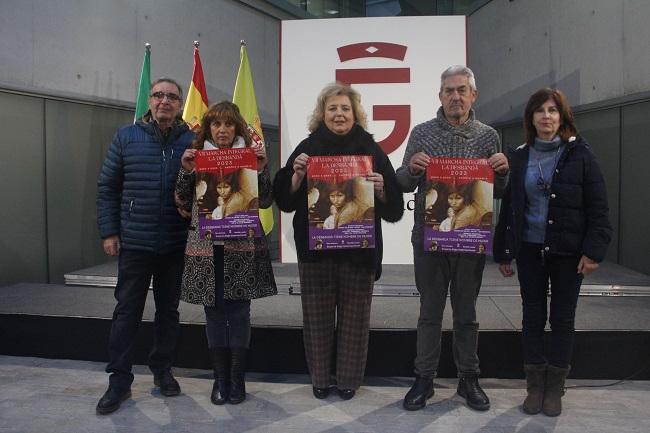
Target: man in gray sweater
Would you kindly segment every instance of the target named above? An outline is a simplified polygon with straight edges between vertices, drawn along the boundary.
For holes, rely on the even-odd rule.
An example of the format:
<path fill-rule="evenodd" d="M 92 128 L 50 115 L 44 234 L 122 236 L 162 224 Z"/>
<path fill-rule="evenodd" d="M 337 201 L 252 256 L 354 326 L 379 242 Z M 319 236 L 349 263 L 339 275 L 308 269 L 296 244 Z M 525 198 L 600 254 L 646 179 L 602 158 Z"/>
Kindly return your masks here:
<path fill-rule="evenodd" d="M 477 353 L 478 329 L 475 306 L 482 280 L 482 275 L 486 259 L 484 254 L 424 251 L 424 226 L 426 183 L 425 171 L 432 157 L 473 158 L 486 158 L 488 163 L 495 172 L 494 195 L 500 197 L 507 183 L 508 161 L 504 154 L 498 152 L 500 146 L 498 134 L 494 129 L 476 120 L 472 106 L 478 95 L 473 72 L 465 66 L 453 66 L 442 72 L 439 96 L 441 105 L 435 118 L 414 127 L 411 133 L 402 165 L 397 171 L 398 180 L 404 192 L 413 192 L 417 186 L 412 237 L 416 285 L 420 295 L 420 313 L 417 332 L 417 355 L 415 361 L 415 383 L 405 397 L 403 405 L 406 410 L 417 410 L 424 407 L 428 398 L 434 395 L 433 380 L 437 371 L 440 353 L 441 326 L 447 295 L 449 291 L 453 314 L 454 337 L 453 342 L 453 353 L 459 377 L 458 394 L 467 400 L 467 405 L 477 410 L 488 410 L 490 405 L 488 398 L 478 383 L 480 371 Z"/>

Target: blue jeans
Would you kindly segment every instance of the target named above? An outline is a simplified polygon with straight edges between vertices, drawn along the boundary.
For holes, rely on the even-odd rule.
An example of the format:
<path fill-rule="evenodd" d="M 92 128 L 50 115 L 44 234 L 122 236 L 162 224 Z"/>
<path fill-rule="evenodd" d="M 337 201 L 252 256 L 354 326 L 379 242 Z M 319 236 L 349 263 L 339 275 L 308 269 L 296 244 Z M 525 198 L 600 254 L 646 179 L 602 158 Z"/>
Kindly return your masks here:
<path fill-rule="evenodd" d="M 575 312 L 583 275 L 577 273 L 579 256 L 540 255 L 543 245 L 523 242 L 516 259 L 522 299 L 523 313 L 522 323 L 524 362 L 528 364 L 540 364 L 547 363 L 562 368 L 568 367 L 571 359 L 574 339 Z M 547 355 L 545 354 L 544 337 L 547 317 L 551 327 L 551 336 Z M 551 294 L 550 317 L 547 312 L 547 294 L 549 290 L 549 280 Z"/>
<path fill-rule="evenodd" d="M 170 369 L 180 329 L 178 308 L 182 273 L 184 264 L 184 251 L 180 251 L 166 254 L 158 254 L 149 252 L 122 250 L 119 257 L 118 270 L 118 280 L 114 295 L 117 301 L 113 316 L 108 348 L 110 360 L 105 371 L 110 374 L 110 384 L 120 388 L 129 388 L 133 380 L 132 368 L 134 345 L 142 317 L 150 282 L 153 277 L 153 291 L 156 309 L 154 325 L 154 337 L 153 346 L 149 355 L 149 365 L 152 372 L 157 374 Z"/>
<path fill-rule="evenodd" d="M 414 247 L 414 261 L 416 285 L 420 296 L 420 314 L 417 326 L 417 353 L 415 361 L 415 374 L 425 377 L 434 377 L 437 371 L 441 349 L 441 335 L 442 321 L 448 292 L 451 301 L 453 320 L 453 355 L 459 376 L 480 374 L 479 359 L 477 353 L 479 324 L 476 318 L 476 300 L 480 289 L 485 261 L 485 255 L 462 253 L 427 252 Z"/>

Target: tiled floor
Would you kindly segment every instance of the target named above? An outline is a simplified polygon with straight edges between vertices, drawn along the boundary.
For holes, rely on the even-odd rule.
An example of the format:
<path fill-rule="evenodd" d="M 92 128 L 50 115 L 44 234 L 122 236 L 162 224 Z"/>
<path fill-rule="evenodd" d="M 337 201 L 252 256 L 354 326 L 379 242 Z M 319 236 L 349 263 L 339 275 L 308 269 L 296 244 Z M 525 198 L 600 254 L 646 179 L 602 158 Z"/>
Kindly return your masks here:
<path fill-rule="evenodd" d="M 312 397 L 307 376 L 249 374 L 247 385 L 248 399 L 240 405 L 213 406 L 209 399 L 211 380 L 209 372 L 204 370 L 181 370 L 175 371 L 184 392 L 179 397 L 163 398 L 153 386 L 147 367 L 137 366 L 132 399 L 126 401 L 120 410 L 109 416 L 95 415 L 95 404 L 105 389 L 107 380 L 103 364 L 91 362 L 0 356 L 0 433 L 115 432 L 243 432 L 268 433 L 325 432 L 329 433 L 362 432 L 409 433 L 413 432 L 492 433 L 520 432 L 533 433 L 625 433 L 647 433 L 650 429 L 650 382 L 628 382 L 610 387 L 569 389 L 564 400 L 565 411 L 559 418 L 549 418 L 542 415 L 529 416 L 522 413 L 519 407 L 525 393 L 523 381 L 483 379 L 482 383 L 492 401 L 491 411 L 481 413 L 468 409 L 455 393 L 455 380 L 439 380 L 435 395 L 424 410 L 406 413 L 401 407 L 401 401 L 411 381 L 403 378 L 369 378 L 353 400 L 343 401 L 333 395 L 322 401 Z M 601 385 L 609 382 L 570 381 L 569 386 Z"/>

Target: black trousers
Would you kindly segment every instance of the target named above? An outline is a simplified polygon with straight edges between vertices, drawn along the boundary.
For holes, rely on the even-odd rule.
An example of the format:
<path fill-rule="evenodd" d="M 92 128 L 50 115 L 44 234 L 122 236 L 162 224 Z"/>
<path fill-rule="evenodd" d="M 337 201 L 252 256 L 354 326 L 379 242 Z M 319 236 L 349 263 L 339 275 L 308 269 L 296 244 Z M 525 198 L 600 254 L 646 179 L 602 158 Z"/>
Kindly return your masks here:
<path fill-rule="evenodd" d="M 129 388 L 133 380 L 132 368 L 134 346 L 137 332 L 141 321 L 150 283 L 153 277 L 153 292 L 155 303 L 154 337 L 153 346 L 149 355 L 149 366 L 154 374 L 170 369 L 179 333 L 179 315 L 178 310 L 182 272 L 184 264 L 184 250 L 167 254 L 160 254 L 138 251 L 122 250 L 119 257 L 118 270 L 118 280 L 114 295 L 117 301 L 113 315 L 108 348 L 110 361 L 106 368 L 106 373 L 111 373 L 110 384 L 122 388 Z"/>
<path fill-rule="evenodd" d="M 223 245 L 214 245 L 213 250 L 215 277 L 215 306 L 204 306 L 206 318 L 206 334 L 209 348 L 222 347 L 239 347 L 248 348 L 251 334 L 250 315 L 250 300 L 224 300 L 224 249 Z"/>
<path fill-rule="evenodd" d="M 542 255 L 542 244 L 523 243 L 517 257 L 517 266 L 523 309 L 523 343 L 524 361 L 528 364 L 539 364 L 548 363 L 557 367 L 565 368 L 569 366 L 572 354 L 574 338 L 575 313 L 583 275 L 576 272 L 580 257 L 576 256 Z M 547 318 L 551 328 L 549 344 L 545 352 L 544 337 Z M 550 283 L 550 316 L 549 313 L 547 296 Z"/>

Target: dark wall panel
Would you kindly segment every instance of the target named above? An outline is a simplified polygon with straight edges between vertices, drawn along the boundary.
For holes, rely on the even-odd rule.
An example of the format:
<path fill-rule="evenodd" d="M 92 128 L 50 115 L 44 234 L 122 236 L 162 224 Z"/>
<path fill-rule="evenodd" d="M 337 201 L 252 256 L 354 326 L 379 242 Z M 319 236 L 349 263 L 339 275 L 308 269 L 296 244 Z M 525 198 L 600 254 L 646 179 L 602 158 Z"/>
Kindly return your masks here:
<path fill-rule="evenodd" d="M 650 188 L 647 182 L 650 165 L 650 101 L 622 107 L 621 183 L 620 238 L 620 264 L 650 275 L 650 256 L 648 249 L 650 242 L 650 226 L 648 219 L 650 204 Z"/>
<path fill-rule="evenodd" d="M 0 159 L 0 195 L 2 202 L 0 209 L 0 223 L 3 227 L 0 231 L 0 286 L 18 282 L 47 282 L 47 258 L 46 243 L 43 132 L 43 99 L 5 93 L 0 93 L 0 148 L 2 152 Z"/>
<path fill-rule="evenodd" d="M 132 122 L 132 111 L 59 101 L 50 100 L 46 101 L 46 147 L 48 208 L 49 278 L 52 283 L 62 283 L 64 273 L 99 264 L 107 260 L 102 250 L 96 223 L 96 182 L 99 171 L 112 137 L 118 127 Z"/>

